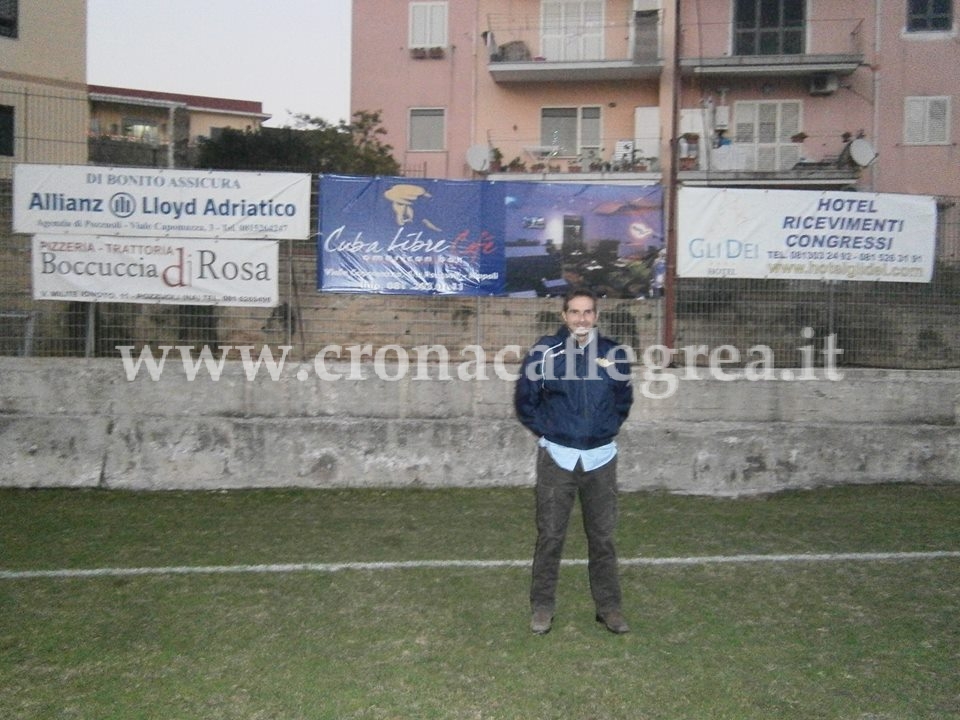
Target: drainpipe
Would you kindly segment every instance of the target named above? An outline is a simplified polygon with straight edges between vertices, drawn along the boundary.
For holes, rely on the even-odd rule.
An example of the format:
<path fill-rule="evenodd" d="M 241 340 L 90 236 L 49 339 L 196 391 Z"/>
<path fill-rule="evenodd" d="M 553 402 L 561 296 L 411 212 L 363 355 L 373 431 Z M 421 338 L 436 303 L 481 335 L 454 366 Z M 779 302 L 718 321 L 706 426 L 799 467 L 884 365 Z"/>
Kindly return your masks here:
<path fill-rule="evenodd" d="M 875 0 L 874 4 L 875 20 L 875 31 L 873 54 L 870 64 L 873 82 L 873 130 L 872 135 L 875 151 L 879 153 L 879 142 L 881 77 L 878 65 L 881 48 L 881 43 L 883 0 Z M 875 192 L 880 171 L 880 164 L 876 161 L 871 163 L 870 186 L 871 192 Z"/>
<path fill-rule="evenodd" d="M 175 107 L 171 104 L 168 108 L 168 129 L 169 139 L 167 153 L 167 167 L 171 168 L 175 167 Z"/>

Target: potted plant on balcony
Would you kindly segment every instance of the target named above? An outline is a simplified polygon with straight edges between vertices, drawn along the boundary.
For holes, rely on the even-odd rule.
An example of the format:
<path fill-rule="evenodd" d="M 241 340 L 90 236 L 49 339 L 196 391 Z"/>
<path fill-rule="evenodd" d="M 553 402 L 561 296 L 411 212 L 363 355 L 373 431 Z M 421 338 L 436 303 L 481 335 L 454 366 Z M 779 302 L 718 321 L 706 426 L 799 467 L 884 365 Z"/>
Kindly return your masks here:
<path fill-rule="evenodd" d="M 790 140 L 794 143 L 801 143 L 809 136 L 805 132 L 801 131 L 791 136 Z"/>
<path fill-rule="evenodd" d="M 431 47 L 428 52 L 430 58 L 435 59 L 439 59 L 444 57 L 445 51 L 443 47 L 437 46 L 435 47 Z"/>
<path fill-rule="evenodd" d="M 573 158 L 568 161 L 568 172 L 573 173 L 577 173 L 581 172 L 582 168 L 582 161 L 578 156 L 577 158 Z"/>
<path fill-rule="evenodd" d="M 698 133 L 692 132 L 688 132 L 680 135 L 679 154 L 679 170 L 694 170 L 698 167 L 699 143 L 700 137 Z"/>
<path fill-rule="evenodd" d="M 508 163 L 507 168 L 508 172 L 526 172 L 526 165 L 518 155 Z"/>
<path fill-rule="evenodd" d="M 498 147 L 492 147 L 490 153 L 489 172 L 500 172 L 502 168 L 503 153 Z"/>

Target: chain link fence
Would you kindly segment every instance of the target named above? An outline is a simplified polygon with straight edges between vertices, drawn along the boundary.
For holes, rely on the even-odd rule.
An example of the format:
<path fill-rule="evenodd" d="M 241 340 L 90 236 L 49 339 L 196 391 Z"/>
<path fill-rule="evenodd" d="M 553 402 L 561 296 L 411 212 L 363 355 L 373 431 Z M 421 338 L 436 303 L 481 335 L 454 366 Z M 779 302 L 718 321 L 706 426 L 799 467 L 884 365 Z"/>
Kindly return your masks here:
<path fill-rule="evenodd" d="M 33 299 L 31 284 L 31 237 L 12 233 L 12 166 L 18 162 L 72 162 L 62 140 L 15 137 L 14 147 L 31 149 L 0 158 L 0 354 L 45 357 L 118 357 L 118 347 L 183 345 L 223 352 L 227 347 L 250 346 L 290 347 L 288 359 L 310 361 L 325 347 L 338 346 L 369 354 L 394 347 L 409 350 L 428 347 L 455 360 L 470 346 L 512 361 L 541 335 L 558 328 L 560 304 L 558 298 L 472 297 L 340 294 L 317 291 L 317 238 L 280 242 L 279 305 L 273 308 L 73 302 Z M 640 358 L 646 347 L 663 342 L 665 326 L 673 326 L 675 348 L 689 347 L 685 364 L 707 365 L 711 351 L 722 352 L 726 362 L 744 364 L 753 357 L 752 348 L 769 347 L 779 367 L 804 364 L 803 349 L 824 350 L 831 335 L 843 353 L 835 359 L 838 365 L 878 368 L 932 369 L 960 367 L 960 197 L 938 199 L 937 261 L 932 283 L 834 282 L 775 280 L 674 279 L 673 308 L 660 298 L 606 298 L 601 307 L 601 330 L 634 348 Z M 10 102 L 15 112 L 31 98 L 27 95 L 0 91 L 0 103 Z M 311 206 L 318 208 L 316 179 Z M 74 106 L 76 98 L 60 101 Z"/>
<path fill-rule="evenodd" d="M 222 350 L 227 346 L 291 346 L 288 358 L 309 361 L 325 346 L 367 347 L 367 355 L 393 346 L 405 349 L 439 345 L 454 360 L 467 346 L 479 346 L 490 356 L 506 349 L 505 361 L 560 324 L 558 298 L 539 298 L 372 295 L 320 292 L 317 288 L 316 238 L 280 242 L 279 306 L 273 308 L 73 302 L 31 299 L 31 237 L 11 233 L 11 187 L 8 181 L 0 185 L 0 355 L 114 357 L 118 346 L 188 345 Z M 814 344 L 818 363 L 829 335 L 843 352 L 836 364 L 876 368 L 932 369 L 960 367 L 960 264 L 940 257 L 931 283 L 827 282 L 786 280 L 677 279 L 675 283 L 674 346 L 696 348 L 683 356 L 685 364 L 707 365 L 709 353 L 728 345 L 724 357 L 733 364 L 748 361 L 755 346 L 769 347 L 780 365 L 802 364 L 800 349 Z M 601 309 L 602 331 L 635 348 L 639 358 L 647 346 L 662 342 L 667 308 L 663 299 L 605 299 Z M 954 244 L 960 227 L 956 218 L 941 225 L 941 232 L 951 232 Z M 954 206 L 941 209 L 955 216 Z"/>

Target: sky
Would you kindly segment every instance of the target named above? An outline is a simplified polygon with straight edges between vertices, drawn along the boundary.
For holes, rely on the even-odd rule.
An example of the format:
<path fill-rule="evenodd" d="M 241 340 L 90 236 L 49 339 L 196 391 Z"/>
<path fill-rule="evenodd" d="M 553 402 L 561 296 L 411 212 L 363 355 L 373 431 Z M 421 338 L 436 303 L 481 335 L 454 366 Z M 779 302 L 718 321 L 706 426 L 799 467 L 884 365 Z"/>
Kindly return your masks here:
<path fill-rule="evenodd" d="M 208 96 L 262 102 L 264 112 L 273 116 L 265 125 L 276 127 L 295 124 L 290 113 L 312 115 L 333 124 L 349 118 L 351 0 L 274 0 L 270 3 L 242 0 L 87 0 L 87 83 L 92 84 Z"/>

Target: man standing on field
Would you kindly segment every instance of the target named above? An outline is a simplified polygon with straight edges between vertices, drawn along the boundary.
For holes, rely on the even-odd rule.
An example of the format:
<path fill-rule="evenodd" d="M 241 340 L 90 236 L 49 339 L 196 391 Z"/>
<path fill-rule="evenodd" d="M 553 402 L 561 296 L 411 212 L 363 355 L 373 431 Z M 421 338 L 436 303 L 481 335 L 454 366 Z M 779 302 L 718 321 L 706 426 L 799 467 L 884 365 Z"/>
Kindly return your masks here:
<path fill-rule="evenodd" d="M 609 631 L 619 634 L 630 631 L 621 611 L 621 596 L 614 539 L 617 517 L 617 448 L 614 438 L 627 417 L 633 401 L 629 362 L 616 342 L 599 334 L 596 327 L 598 315 L 596 295 L 588 289 L 570 291 L 564 300 L 562 315 L 564 326 L 554 335 L 542 337 L 525 357 L 516 388 L 515 403 L 519 420 L 538 437 L 536 500 L 537 541 L 534 554 L 530 598 L 532 614 L 531 631 L 544 635 L 551 629 L 555 608 L 555 594 L 568 522 L 577 495 L 580 499 L 588 548 L 588 575 L 597 618 Z"/>

